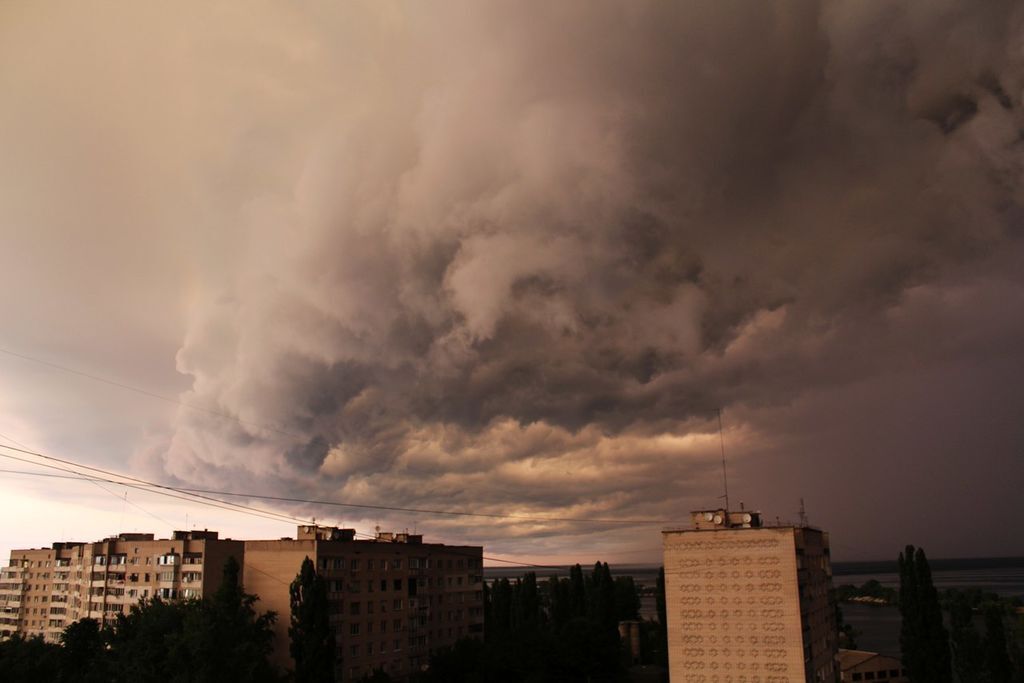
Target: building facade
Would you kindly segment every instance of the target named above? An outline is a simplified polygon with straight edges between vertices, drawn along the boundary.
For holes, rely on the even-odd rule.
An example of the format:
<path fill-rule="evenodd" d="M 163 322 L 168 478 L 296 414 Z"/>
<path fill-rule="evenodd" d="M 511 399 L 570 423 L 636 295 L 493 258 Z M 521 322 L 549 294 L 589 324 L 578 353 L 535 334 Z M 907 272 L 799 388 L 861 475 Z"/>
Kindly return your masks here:
<path fill-rule="evenodd" d="M 839 681 L 834 603 L 831 594 L 831 570 L 828 534 L 807 526 L 762 527 L 759 512 L 717 510 L 700 510 L 692 513 L 693 529 L 663 531 L 670 676 L 673 683 L 782 683 Z"/>
<path fill-rule="evenodd" d="M 335 635 L 338 681 L 353 681 L 380 668 L 398 681 L 423 668 L 428 662 L 430 653 L 465 637 L 483 637 L 483 606 L 482 547 L 424 543 L 421 535 L 380 533 L 373 540 L 356 540 L 352 529 L 302 526 L 295 539 L 245 542 L 244 572 L 246 591 L 260 595 L 260 610 L 274 610 L 280 616 L 275 626 L 275 660 L 282 667 L 291 666 L 288 651 L 288 631 L 290 607 L 288 587 L 307 556 L 327 582 L 330 619 Z"/>
<path fill-rule="evenodd" d="M 123 534 L 92 543 L 69 542 L 55 543 L 50 548 L 13 550 L 7 567 L 0 569 L 0 638 L 19 633 L 57 643 L 65 627 L 86 616 L 107 625 L 142 599 L 157 597 L 168 600 L 209 596 L 219 587 L 228 557 L 234 556 L 240 566 L 244 591 L 260 596 L 257 610 L 277 612 L 278 618 L 274 626 L 274 662 L 282 668 L 291 668 L 289 649 L 290 585 L 308 556 L 327 582 L 330 617 L 336 640 L 338 680 L 351 681 L 380 668 L 399 681 L 427 665 L 430 653 L 466 637 L 483 637 L 483 547 L 424 543 L 421 535 L 380 533 L 371 540 L 355 540 L 355 530 L 301 525 L 295 539 L 241 541 L 219 538 L 216 531 L 176 531 L 170 539 L 155 539 L 153 534 Z"/>
<path fill-rule="evenodd" d="M 908 683 L 909 679 L 899 659 L 889 656 L 867 651 L 839 649 L 839 658 L 842 683 L 852 682 L 871 681 L 877 683 Z"/>
<path fill-rule="evenodd" d="M 19 632 L 28 637 L 39 636 L 56 643 L 65 627 L 77 620 L 90 617 L 106 625 L 143 599 L 158 596 L 165 599 L 201 597 L 214 591 L 220 583 L 226 558 L 233 556 L 242 564 L 243 542 L 219 538 L 216 531 L 175 531 L 171 539 L 155 539 L 153 534 L 125 533 L 96 542 L 58 542 L 48 548 L 11 551 L 9 565 L 0 570 L 0 638 Z"/>

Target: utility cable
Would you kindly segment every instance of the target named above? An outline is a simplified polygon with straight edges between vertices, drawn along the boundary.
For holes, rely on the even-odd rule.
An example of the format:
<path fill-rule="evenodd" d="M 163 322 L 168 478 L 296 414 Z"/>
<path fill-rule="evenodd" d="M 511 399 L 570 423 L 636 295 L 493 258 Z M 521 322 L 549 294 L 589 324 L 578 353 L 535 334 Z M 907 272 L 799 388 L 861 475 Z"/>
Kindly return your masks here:
<path fill-rule="evenodd" d="M 5 448 L 48 460 L 101 473 L 108 476 L 119 477 L 133 481 L 143 485 L 190 495 L 228 505 L 235 505 L 243 508 L 248 507 L 210 497 L 204 494 L 250 498 L 275 501 L 329 506 L 427 514 L 514 520 L 541 523 L 561 522 L 568 523 L 621 524 L 636 526 L 673 524 L 676 520 L 557 517 L 536 517 L 524 515 L 459 511 L 379 505 L 348 503 L 333 501 L 232 492 L 197 488 L 177 487 L 160 484 L 59 458 L 26 449 L 21 449 L 0 444 L 0 448 Z"/>

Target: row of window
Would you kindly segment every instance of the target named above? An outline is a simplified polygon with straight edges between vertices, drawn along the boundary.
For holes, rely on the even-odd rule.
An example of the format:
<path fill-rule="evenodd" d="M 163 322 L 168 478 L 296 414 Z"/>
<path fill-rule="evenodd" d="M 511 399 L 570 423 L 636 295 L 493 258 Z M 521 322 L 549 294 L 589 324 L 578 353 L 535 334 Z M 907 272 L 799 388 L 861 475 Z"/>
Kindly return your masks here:
<path fill-rule="evenodd" d="M 185 553 L 183 556 L 175 553 L 167 553 L 167 554 L 156 556 L 156 564 L 163 566 L 185 564 L 189 565 L 202 564 L 202 553 Z M 93 559 L 94 566 L 116 566 L 128 564 L 136 565 L 139 558 L 135 557 L 128 558 L 127 554 L 114 554 L 109 556 L 103 555 L 95 555 Z M 145 564 L 151 564 L 152 558 L 147 556 L 145 559 Z"/>
<path fill-rule="evenodd" d="M 358 571 L 364 566 L 369 572 L 379 569 L 383 571 L 398 571 L 403 569 L 403 559 L 377 559 L 365 558 L 365 566 L 361 558 L 327 557 L 319 557 L 318 562 L 318 568 L 322 570 L 333 569 L 339 570 L 348 569 L 352 571 Z M 409 558 L 408 568 L 413 570 L 424 569 L 449 569 L 482 568 L 482 561 L 474 558 L 453 560 L 434 560 L 430 558 Z"/>
<path fill-rule="evenodd" d="M 856 672 L 852 673 L 852 681 L 875 681 L 884 682 L 889 680 L 907 676 L 906 669 L 891 669 L 887 671 L 870 672 Z"/>

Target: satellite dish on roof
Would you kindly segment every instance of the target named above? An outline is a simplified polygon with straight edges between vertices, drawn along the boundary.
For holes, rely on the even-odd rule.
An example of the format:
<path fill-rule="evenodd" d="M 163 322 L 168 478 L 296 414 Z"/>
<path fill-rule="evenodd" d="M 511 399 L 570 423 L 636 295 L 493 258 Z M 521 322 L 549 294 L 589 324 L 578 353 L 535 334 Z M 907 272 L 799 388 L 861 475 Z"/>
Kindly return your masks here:
<path fill-rule="evenodd" d="M 752 520 L 752 516 L 748 513 L 744 513 L 743 518 L 744 523 L 750 523 Z"/>
<path fill-rule="evenodd" d="M 720 515 L 714 515 L 713 520 L 715 524 L 721 524 L 723 520 L 722 516 Z"/>
<path fill-rule="evenodd" d="M 711 521 L 713 520 L 715 516 L 712 512 L 706 512 L 705 511 L 704 516 L 705 521 Z"/>

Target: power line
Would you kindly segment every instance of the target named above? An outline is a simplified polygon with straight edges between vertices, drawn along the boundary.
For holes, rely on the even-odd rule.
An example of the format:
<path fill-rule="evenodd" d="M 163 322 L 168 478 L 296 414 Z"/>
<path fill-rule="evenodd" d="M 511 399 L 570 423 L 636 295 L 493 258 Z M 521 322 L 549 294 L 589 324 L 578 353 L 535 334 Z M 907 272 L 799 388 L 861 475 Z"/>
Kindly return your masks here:
<path fill-rule="evenodd" d="M 75 475 L 69 474 L 62 475 L 43 472 L 35 472 L 23 470 L 0 469 L 0 474 L 12 474 L 25 475 L 64 479 L 78 481 L 118 483 L 114 480 L 82 474 Z M 484 560 L 511 564 L 517 566 L 551 569 L 560 569 L 562 565 L 544 565 L 487 556 L 482 556 Z M 367 540 L 379 541 L 375 535 L 357 531 L 354 535 L 363 537 Z M 273 520 L 277 521 L 296 521 L 304 524 L 315 525 L 311 521 L 294 518 L 288 518 L 284 520 Z M 449 548 L 448 553 L 470 557 L 476 557 L 476 555 L 454 551 Z M 0 453 L 0 457 L 8 457 L 23 462 L 31 463 L 31 461 Z M 140 486 L 130 486 L 138 489 L 161 495 L 167 495 L 157 491 L 151 491 Z M 39 466 L 48 467 L 57 467 L 38 463 Z M 244 512 L 240 510 L 228 510 L 231 511 Z M 183 499 L 189 502 L 200 502 Z M 159 520 L 171 525 L 164 520 Z M 171 497 L 178 498 L 176 495 Z"/>
<path fill-rule="evenodd" d="M 677 520 L 589 518 L 565 517 L 538 517 L 510 514 L 459 511 L 380 505 L 348 503 L 333 501 L 287 497 L 183 487 L 174 487 L 108 471 L 103 469 L 77 463 L 26 449 L 20 449 L 0 444 L 0 448 L 4 448 L 20 452 L 63 464 L 130 480 L 146 486 L 173 491 L 224 504 L 245 508 L 246 506 L 217 499 L 204 494 L 250 498 L 283 502 L 410 513 L 503 519 L 543 523 L 559 522 L 574 523 L 622 524 L 635 526 L 672 524 Z"/>
<path fill-rule="evenodd" d="M 124 502 L 138 509 L 149 516 L 173 528 L 173 524 L 146 510 L 133 502 L 128 500 L 126 490 Z M 28 448 L 26 445 L 1 432 L 0 437 L 26 449 Z M 92 483 L 102 490 L 115 497 L 121 499 L 117 494 L 103 486 L 97 481 L 92 479 Z"/>
<path fill-rule="evenodd" d="M 268 425 L 244 419 L 235 415 L 193 404 L 168 396 L 75 369 L 6 349 L 0 347 L 0 353 L 88 379 L 130 391 L 196 411 L 205 413 L 233 421 L 246 426 L 258 428 L 305 441 L 307 437 Z"/>
<path fill-rule="evenodd" d="M 250 512 L 243 509 L 226 508 L 160 491 L 154 491 L 143 486 L 130 484 L 112 479 L 79 473 L 64 474 L 66 475 L 20 470 L 0 469 L 0 474 L 14 474 L 64 479 L 76 481 L 101 482 L 111 483 L 191 502 L 277 521 L 298 522 L 302 524 L 315 526 L 315 522 L 268 511 Z M 544 569 L 565 569 L 564 565 L 545 565 L 482 555 L 483 560 L 510 564 L 514 566 Z M 10 458 L 18 461 L 68 472 L 72 470 L 42 463 L 35 463 L 27 459 L 0 453 L 0 457 Z M 361 536 L 368 540 L 382 542 L 374 535 L 363 532 L 355 531 L 355 536 Z M 476 558 L 475 554 L 459 552 L 447 546 L 446 553 Z M 173 525 L 151 514 L 171 527 Z M 266 516 L 268 515 L 278 515 L 282 519 Z M 251 568 L 266 574 L 256 567 Z M 277 580 L 271 574 L 266 575 Z"/>
<path fill-rule="evenodd" d="M 4 453 L 0 453 L 0 457 L 67 472 L 74 474 L 80 479 L 102 481 L 180 500 L 194 504 L 198 504 L 244 514 L 248 514 L 279 522 L 310 524 L 308 520 L 301 519 L 280 513 L 260 509 L 188 493 L 180 496 L 170 492 L 176 489 L 156 484 L 135 484 L 118 480 L 79 473 L 65 467 L 38 462 Z M 0 444 L 0 448 L 4 448 L 35 455 L 35 453 Z M 81 465 L 75 465 L 89 469 L 99 469 Z M 127 476 L 113 474 L 111 476 Z"/>

